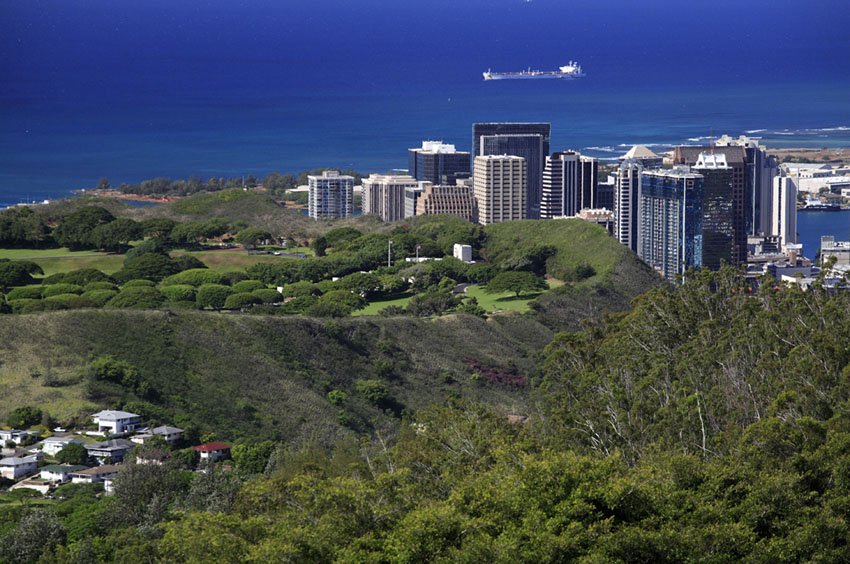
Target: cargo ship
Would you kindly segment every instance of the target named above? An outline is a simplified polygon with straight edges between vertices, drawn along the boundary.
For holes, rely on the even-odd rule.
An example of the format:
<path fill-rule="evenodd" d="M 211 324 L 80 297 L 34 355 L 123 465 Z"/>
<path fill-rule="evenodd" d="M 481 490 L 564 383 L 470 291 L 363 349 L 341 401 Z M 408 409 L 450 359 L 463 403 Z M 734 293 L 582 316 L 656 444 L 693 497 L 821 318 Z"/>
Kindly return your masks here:
<path fill-rule="evenodd" d="M 568 65 L 562 66 L 557 70 L 553 71 L 545 71 L 528 69 L 524 71 L 514 72 L 493 72 L 489 69 L 483 73 L 484 80 L 534 79 L 570 79 L 581 78 L 585 76 L 578 62 L 570 61 Z"/>

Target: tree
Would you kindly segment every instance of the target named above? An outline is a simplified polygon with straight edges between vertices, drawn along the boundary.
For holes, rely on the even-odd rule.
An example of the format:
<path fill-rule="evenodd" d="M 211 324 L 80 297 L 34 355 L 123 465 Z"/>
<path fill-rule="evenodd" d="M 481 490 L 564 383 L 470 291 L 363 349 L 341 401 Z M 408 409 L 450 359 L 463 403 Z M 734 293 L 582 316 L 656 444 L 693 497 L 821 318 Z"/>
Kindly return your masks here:
<path fill-rule="evenodd" d="M 146 253 L 141 255 L 127 258 L 124 262 L 124 268 L 113 276 L 120 281 L 125 281 L 135 279 L 146 279 L 158 282 L 167 277 L 178 272 L 178 267 L 174 261 L 169 257 L 165 255 L 157 253 Z"/>
<path fill-rule="evenodd" d="M 317 257 L 322 257 L 326 255 L 326 250 L 329 246 L 327 239 L 323 236 L 320 236 L 315 239 L 311 245 Z"/>
<path fill-rule="evenodd" d="M 220 309 L 224 307 L 226 301 L 229 296 L 234 293 L 233 289 L 227 286 L 216 284 L 202 284 L 197 291 L 195 300 L 199 307 L 204 308 Z"/>
<path fill-rule="evenodd" d="M 23 406 L 15 409 L 9 414 L 6 420 L 7 424 L 13 428 L 27 428 L 31 426 L 39 424 L 42 418 L 42 411 L 36 407 L 28 406 Z"/>
<path fill-rule="evenodd" d="M 246 308 L 263 303 L 262 299 L 250 293 L 234 293 L 229 295 L 228 295 L 223 305 L 223 308 L 233 310 Z"/>
<path fill-rule="evenodd" d="M 173 220 L 166 218 L 152 218 L 141 221 L 144 236 L 163 241 L 168 241 L 173 230 L 177 223 Z"/>
<path fill-rule="evenodd" d="M 35 274 L 43 274 L 42 268 L 32 261 L 13 261 L 6 259 L 0 259 L 0 288 L 4 289 L 17 286 L 24 286 L 35 283 L 34 278 L 30 275 Z"/>
<path fill-rule="evenodd" d="M 92 246 L 99 248 L 106 251 L 120 252 L 126 249 L 131 241 L 143 238 L 143 229 L 141 224 L 128 218 L 119 218 L 107 223 L 99 225 L 93 229 L 89 236 L 89 240 Z"/>
<path fill-rule="evenodd" d="M 374 274 L 362 272 L 355 272 L 340 279 L 338 284 L 342 288 L 350 291 L 365 298 L 378 291 L 381 287 L 381 282 L 378 277 Z"/>
<path fill-rule="evenodd" d="M 25 513 L 16 528 L 0 538 L 0 561 L 12 563 L 36 563 L 44 553 L 65 542 L 66 536 L 66 531 L 60 520 L 54 512 L 42 509 L 32 509 Z"/>
<path fill-rule="evenodd" d="M 269 240 L 273 237 L 271 235 L 267 230 L 253 227 L 249 227 L 238 232 L 235 238 L 237 242 L 247 248 L 253 248 L 262 242 Z"/>
<path fill-rule="evenodd" d="M 371 403 L 378 405 L 386 401 L 389 397 L 389 392 L 386 387 L 386 386 L 381 380 L 373 379 L 360 379 L 355 381 L 355 388 L 358 394 L 359 395 Z"/>
<path fill-rule="evenodd" d="M 88 453 L 84 446 L 78 443 L 70 443 L 57 453 L 56 458 L 60 463 L 74 465 L 84 465 L 88 460 Z"/>
<path fill-rule="evenodd" d="M 101 207 L 93 206 L 86 206 L 62 218 L 53 233 L 54 237 L 59 244 L 73 250 L 88 248 L 93 246 L 91 235 L 98 226 L 111 222 L 116 219 L 109 211 Z"/>
<path fill-rule="evenodd" d="M 244 474 L 260 474 L 264 472 L 268 463 L 270 457 L 275 448 L 275 444 L 271 441 L 262 441 L 262 442 L 250 444 L 238 444 L 233 446 L 231 450 L 231 455 L 237 466 Z"/>
<path fill-rule="evenodd" d="M 104 307 L 111 308 L 153 309 L 160 307 L 166 298 L 156 288 L 140 286 L 124 289 L 118 294 L 106 303 Z"/>
<path fill-rule="evenodd" d="M 111 186 L 109 181 L 107 177 L 101 177 L 98 182 L 98 183 L 95 188 L 97 190 L 110 190 Z"/>
<path fill-rule="evenodd" d="M 544 279 L 530 272 L 516 271 L 508 271 L 496 275 L 487 285 L 485 289 L 489 293 L 493 293 L 514 292 L 518 298 L 523 293 L 527 293 L 538 292 L 546 289 L 547 285 Z"/>

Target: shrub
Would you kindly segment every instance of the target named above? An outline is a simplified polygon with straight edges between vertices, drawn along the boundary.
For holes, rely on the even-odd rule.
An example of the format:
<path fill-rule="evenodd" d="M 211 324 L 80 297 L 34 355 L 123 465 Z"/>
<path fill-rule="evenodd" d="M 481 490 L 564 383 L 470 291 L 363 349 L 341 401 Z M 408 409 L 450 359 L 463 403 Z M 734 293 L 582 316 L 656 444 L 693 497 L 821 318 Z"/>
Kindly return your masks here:
<path fill-rule="evenodd" d="M 64 294 L 81 294 L 83 291 L 83 287 L 75 284 L 59 283 L 43 287 L 42 297 L 49 297 Z"/>
<path fill-rule="evenodd" d="M 386 401 L 389 396 L 389 393 L 385 385 L 382 381 L 375 379 L 360 379 L 355 382 L 355 388 L 358 394 L 372 404 L 379 405 Z"/>
<path fill-rule="evenodd" d="M 243 280 L 234 284 L 233 287 L 236 292 L 243 293 L 250 293 L 255 290 L 267 288 L 265 284 L 257 280 Z"/>
<path fill-rule="evenodd" d="M 21 314 L 42 311 L 42 299 L 22 298 L 18 299 L 9 300 L 8 304 L 13 313 Z"/>
<path fill-rule="evenodd" d="M 101 271 L 93 268 L 86 268 L 62 273 L 54 274 L 45 278 L 42 283 L 46 285 L 50 285 L 62 283 L 73 284 L 84 286 L 91 283 L 98 282 L 107 282 L 111 280 L 109 276 Z"/>
<path fill-rule="evenodd" d="M 251 294 L 259 298 L 262 303 L 266 304 L 277 303 L 283 301 L 283 295 L 278 292 L 274 289 L 266 288 L 254 290 Z"/>
<path fill-rule="evenodd" d="M 23 286 L 29 285 L 35 282 L 31 275 L 34 274 L 43 274 L 42 268 L 32 261 L 11 261 L 7 259 L 0 259 L 0 288 Z"/>
<path fill-rule="evenodd" d="M 204 269 L 208 268 L 206 264 L 196 257 L 191 255 L 179 255 L 173 258 L 173 260 L 180 272 L 188 270 Z"/>
<path fill-rule="evenodd" d="M 40 286 L 25 286 L 11 289 L 7 295 L 7 300 L 9 301 L 25 299 L 36 300 L 41 298 L 44 288 Z"/>
<path fill-rule="evenodd" d="M 145 287 L 154 287 L 157 285 L 153 281 L 145 279 L 133 279 L 135 280 L 130 280 L 126 282 L 122 285 L 122 288 Z"/>
<path fill-rule="evenodd" d="M 141 286 L 124 289 L 107 303 L 105 307 L 110 308 L 154 309 L 160 306 L 164 301 L 164 296 L 155 288 Z"/>
<path fill-rule="evenodd" d="M 228 296 L 227 297 L 224 303 L 224 309 L 240 309 L 263 303 L 260 298 L 250 293 L 235 293 Z"/>
<path fill-rule="evenodd" d="M 219 284 L 210 284 L 202 284 L 198 289 L 196 295 L 196 302 L 200 308 L 208 308 L 219 309 L 223 307 L 228 296 L 234 293 L 232 288 Z"/>
<path fill-rule="evenodd" d="M 335 389 L 330 391 L 327 395 L 327 399 L 332 405 L 339 406 L 343 404 L 348 398 L 348 394 L 344 391 Z"/>
<path fill-rule="evenodd" d="M 199 287 L 205 284 L 222 284 L 223 280 L 222 274 L 212 270 L 206 269 L 190 269 L 173 275 L 166 278 L 162 281 L 162 286 L 167 286 L 179 284 L 187 284 L 195 287 Z"/>
<path fill-rule="evenodd" d="M 87 292 L 89 291 L 102 290 L 115 290 L 117 289 L 116 285 L 111 282 L 105 281 L 100 281 L 96 282 L 91 282 L 85 285 L 83 289 Z"/>
<path fill-rule="evenodd" d="M 241 281 L 247 280 L 251 277 L 247 273 L 240 271 L 228 271 L 222 274 L 222 284 L 224 284 L 232 286 L 237 283 Z"/>
<path fill-rule="evenodd" d="M 282 293 L 284 297 L 301 297 L 317 295 L 321 293 L 315 284 L 307 281 L 299 281 L 283 286 Z"/>
<path fill-rule="evenodd" d="M 327 318 L 336 318 L 345 317 L 351 314 L 353 309 L 341 302 L 326 302 L 322 303 L 316 302 L 302 311 L 307 316 Z M 301 297 L 303 298 L 297 298 L 291 302 L 287 303 L 284 307 L 289 306 L 290 304 L 299 300 L 307 300 L 311 298 Z"/>
<path fill-rule="evenodd" d="M 169 286 L 163 286 L 160 290 L 167 300 L 172 301 L 195 301 L 196 290 L 193 286 L 186 284 L 176 284 Z"/>
<path fill-rule="evenodd" d="M 38 408 L 30 406 L 23 406 L 15 409 L 8 415 L 6 421 L 9 426 L 13 428 L 26 428 L 40 423 L 42 416 L 42 411 Z"/>
<path fill-rule="evenodd" d="M 103 307 L 107 302 L 118 294 L 118 291 L 107 289 L 96 289 L 84 292 L 80 297 L 90 301 L 98 307 Z"/>

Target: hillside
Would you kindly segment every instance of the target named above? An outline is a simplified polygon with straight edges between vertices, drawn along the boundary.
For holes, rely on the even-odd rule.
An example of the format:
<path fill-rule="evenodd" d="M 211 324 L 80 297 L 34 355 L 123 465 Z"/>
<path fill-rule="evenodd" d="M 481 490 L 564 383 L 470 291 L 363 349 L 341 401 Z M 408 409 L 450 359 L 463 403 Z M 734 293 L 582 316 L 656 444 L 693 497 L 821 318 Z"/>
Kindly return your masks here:
<path fill-rule="evenodd" d="M 103 310 L 0 317 L 0 394 L 5 399 L 0 406 L 0 418 L 19 405 L 37 405 L 61 422 L 114 402 L 134 401 L 144 409 L 138 398 L 125 391 L 124 396 L 97 401 L 87 400 L 85 383 L 79 380 L 80 370 L 92 359 L 107 355 L 134 365 L 159 396 L 150 402 L 164 409 L 146 408 L 155 418 L 215 431 L 226 437 L 272 438 L 296 443 L 311 439 L 327 445 L 352 431 L 362 432 L 376 423 L 396 421 L 403 411 L 453 399 L 477 400 L 505 411 L 522 411 L 527 405 L 526 386 L 494 383 L 475 373 L 488 369 L 526 379 L 535 373 L 534 356 L 552 336 L 544 327 L 522 316 L 487 321 L 469 316 L 451 316 L 429 320 L 402 318 L 321 322 L 301 317 L 248 316 L 156 311 L 139 312 Z M 357 380 L 378 379 L 389 393 L 387 400 L 376 407 L 357 393 Z M 339 405 L 331 405 L 326 396 L 331 390 L 343 390 L 349 397 Z"/>

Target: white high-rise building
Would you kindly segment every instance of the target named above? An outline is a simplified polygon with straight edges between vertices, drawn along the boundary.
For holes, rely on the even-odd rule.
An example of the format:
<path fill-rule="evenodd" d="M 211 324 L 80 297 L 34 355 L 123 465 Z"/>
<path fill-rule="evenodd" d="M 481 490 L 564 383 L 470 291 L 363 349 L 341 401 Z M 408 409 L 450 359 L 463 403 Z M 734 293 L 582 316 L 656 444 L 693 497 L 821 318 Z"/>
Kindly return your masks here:
<path fill-rule="evenodd" d="M 377 215 L 384 221 L 389 222 L 402 220 L 406 217 L 405 206 L 405 190 L 417 188 L 419 184 L 411 175 L 388 175 L 372 174 L 367 178 L 363 179 L 363 213 Z"/>
<path fill-rule="evenodd" d="M 341 175 L 335 170 L 322 171 L 321 176 L 315 175 L 308 175 L 308 212 L 310 217 L 316 219 L 334 219 L 352 216 L 353 206 L 353 189 L 354 177 L 346 175 Z"/>
<path fill-rule="evenodd" d="M 543 173 L 541 202 L 540 207 L 540 219 L 546 219 L 567 216 L 574 216 L 580 209 L 579 170 L 580 154 L 574 151 L 564 151 L 546 157 Z"/>
<path fill-rule="evenodd" d="M 643 167 L 637 160 L 627 159 L 620 164 L 615 176 L 614 212 L 615 218 L 615 236 L 620 243 L 628 247 L 634 252 L 638 252 L 638 237 L 639 219 L 638 215 L 641 178 Z"/>
<path fill-rule="evenodd" d="M 485 225 L 489 224 L 526 218 L 527 206 L 526 196 L 528 177 L 526 160 L 522 157 L 506 155 L 488 155 L 474 157 L 473 186 L 478 209 L 478 222 Z"/>
<path fill-rule="evenodd" d="M 796 180 L 792 177 L 783 175 L 773 178 L 772 211 L 772 222 L 770 235 L 781 237 L 782 246 L 797 243 L 797 210 L 796 206 L 797 192 Z"/>

